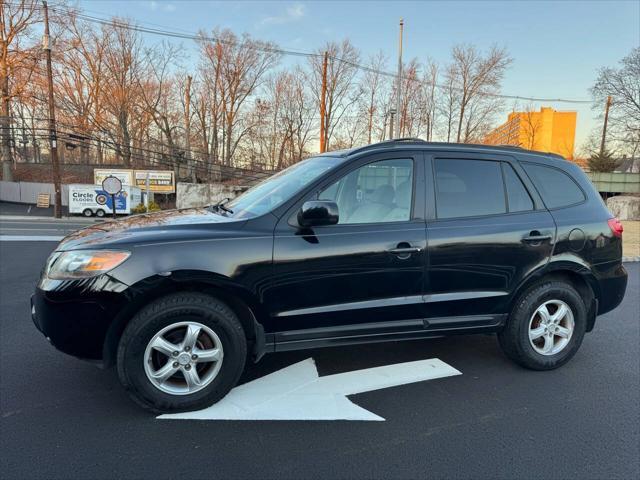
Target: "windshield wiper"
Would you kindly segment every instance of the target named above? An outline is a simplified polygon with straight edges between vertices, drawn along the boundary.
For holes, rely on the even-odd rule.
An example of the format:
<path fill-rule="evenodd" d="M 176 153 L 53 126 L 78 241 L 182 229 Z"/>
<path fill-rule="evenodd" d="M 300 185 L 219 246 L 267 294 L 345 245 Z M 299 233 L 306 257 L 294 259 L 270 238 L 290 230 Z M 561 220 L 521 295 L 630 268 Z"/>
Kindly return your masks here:
<path fill-rule="evenodd" d="M 217 203 L 218 204 L 208 206 L 207 208 L 209 209 L 218 211 L 221 210 L 228 213 L 233 214 L 233 210 L 232 210 L 225 206 L 225 204 L 231 200 L 231 197 L 227 197 Z"/>

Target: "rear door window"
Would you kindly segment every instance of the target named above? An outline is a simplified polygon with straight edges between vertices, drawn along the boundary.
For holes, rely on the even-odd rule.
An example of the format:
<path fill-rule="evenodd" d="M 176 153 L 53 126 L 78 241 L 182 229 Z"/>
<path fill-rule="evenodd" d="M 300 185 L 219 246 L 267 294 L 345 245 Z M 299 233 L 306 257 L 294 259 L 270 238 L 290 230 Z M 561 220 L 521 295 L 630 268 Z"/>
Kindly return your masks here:
<path fill-rule="evenodd" d="M 478 216 L 506 213 L 505 195 L 500 162 L 492 161 L 457 159 L 435 159 L 436 192 L 436 205 L 437 217 L 441 219 Z"/>
<path fill-rule="evenodd" d="M 538 190 L 547 208 L 551 209 L 569 206 L 579 203 L 585 200 L 584 193 L 574 180 L 567 174 L 561 170 L 556 168 L 538 164 L 526 163 L 521 164 L 531 179 Z"/>

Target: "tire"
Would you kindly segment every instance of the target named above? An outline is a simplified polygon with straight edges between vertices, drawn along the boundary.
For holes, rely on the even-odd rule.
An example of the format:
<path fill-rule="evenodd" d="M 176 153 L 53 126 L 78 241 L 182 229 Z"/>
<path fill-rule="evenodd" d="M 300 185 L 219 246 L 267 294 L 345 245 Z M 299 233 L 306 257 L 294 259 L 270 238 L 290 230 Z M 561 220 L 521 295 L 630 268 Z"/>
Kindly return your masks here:
<path fill-rule="evenodd" d="M 96 214 L 96 216 L 101 218 L 105 216 L 105 211 L 101 209 L 98 209 L 95 214 Z"/>
<path fill-rule="evenodd" d="M 133 399 L 144 408 L 155 413 L 162 413 L 202 409 L 219 401 L 236 385 L 243 371 L 247 354 L 247 343 L 244 331 L 236 315 L 227 305 L 213 297 L 201 293 L 179 292 L 156 300 L 145 307 L 131 320 L 125 329 L 119 343 L 117 357 L 117 368 L 120 381 Z M 217 361 L 198 360 L 185 364 L 190 353 L 213 352 L 219 346 L 222 354 Z M 173 347 L 177 346 L 180 351 L 179 356 L 174 356 L 178 351 L 165 354 L 150 345 L 159 336 Z M 191 351 L 184 343 L 189 343 L 184 333 L 188 328 L 182 324 L 188 324 L 201 330 Z M 176 371 L 161 384 L 149 377 L 170 366 Z M 198 373 L 201 383 L 194 392 L 187 381 L 189 374 Z M 208 347 L 202 344 L 208 342 Z"/>
<path fill-rule="evenodd" d="M 88 208 L 84 210 L 83 211 L 82 213 L 84 217 L 92 217 L 93 215 L 93 211 L 90 209 Z"/>
<path fill-rule="evenodd" d="M 506 326 L 498 335 L 498 341 L 506 356 L 523 367 L 534 370 L 549 370 L 557 368 L 569 361 L 575 355 L 581 344 L 586 330 L 587 320 L 587 311 L 581 296 L 570 284 L 557 281 L 548 281 L 531 287 L 518 298 L 512 310 Z M 565 311 L 562 307 L 563 303 L 569 310 L 558 324 L 549 323 L 557 312 L 559 316 Z M 573 326 L 572 332 L 567 340 L 567 333 L 572 320 Z M 545 311 L 551 314 L 545 324 Z M 548 332 L 535 339 L 542 331 Z"/>

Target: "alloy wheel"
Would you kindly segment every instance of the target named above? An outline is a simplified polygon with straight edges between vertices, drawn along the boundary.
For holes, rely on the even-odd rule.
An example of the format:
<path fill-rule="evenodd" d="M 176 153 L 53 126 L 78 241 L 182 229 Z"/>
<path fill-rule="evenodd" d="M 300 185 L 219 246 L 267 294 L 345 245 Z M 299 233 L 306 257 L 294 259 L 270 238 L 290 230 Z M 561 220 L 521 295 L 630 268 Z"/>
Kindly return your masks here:
<path fill-rule="evenodd" d="M 185 395 L 194 393 L 203 389 L 215 379 L 221 369 L 223 358 L 223 348 L 219 337 L 214 331 L 205 325 L 192 321 L 185 321 L 172 324 L 164 328 L 152 337 L 145 350 L 144 359 L 144 366 L 147 377 L 152 384 L 161 391 L 173 395 Z"/>
<path fill-rule="evenodd" d="M 554 355 L 560 352 L 568 345 L 573 334 L 575 325 L 573 313 L 570 307 L 564 302 L 560 300 L 554 299 L 544 303 L 537 308 L 531 317 L 529 324 L 528 332 L 529 340 L 531 345 L 537 353 L 547 356 Z"/>

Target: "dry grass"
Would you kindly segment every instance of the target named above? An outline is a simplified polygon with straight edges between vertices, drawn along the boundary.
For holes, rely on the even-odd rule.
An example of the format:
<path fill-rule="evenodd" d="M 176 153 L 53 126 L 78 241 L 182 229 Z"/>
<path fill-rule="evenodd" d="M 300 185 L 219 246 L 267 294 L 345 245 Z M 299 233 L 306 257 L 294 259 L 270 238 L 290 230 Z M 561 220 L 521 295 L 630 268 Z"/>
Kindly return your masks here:
<path fill-rule="evenodd" d="M 635 221 L 627 220 L 622 222 L 624 231 L 623 234 L 623 256 L 630 257 L 636 257 L 640 256 L 640 221 Z"/>

